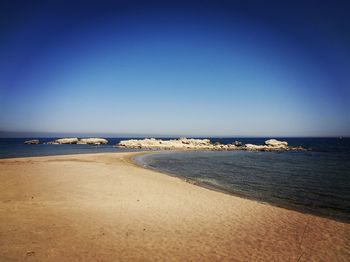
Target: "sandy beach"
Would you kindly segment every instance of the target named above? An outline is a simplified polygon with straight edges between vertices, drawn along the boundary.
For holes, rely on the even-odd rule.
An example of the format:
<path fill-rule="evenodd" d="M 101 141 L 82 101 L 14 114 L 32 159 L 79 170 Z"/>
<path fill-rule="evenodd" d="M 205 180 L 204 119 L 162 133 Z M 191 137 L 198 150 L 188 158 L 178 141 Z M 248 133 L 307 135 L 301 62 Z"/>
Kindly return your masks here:
<path fill-rule="evenodd" d="M 139 167 L 131 162 L 130 157 L 137 153 L 105 153 L 95 154 L 7 159 L 0 160 L 0 261 L 350 261 L 350 224 L 343 223 L 297 212 L 229 195 L 187 183 L 180 179 Z"/>

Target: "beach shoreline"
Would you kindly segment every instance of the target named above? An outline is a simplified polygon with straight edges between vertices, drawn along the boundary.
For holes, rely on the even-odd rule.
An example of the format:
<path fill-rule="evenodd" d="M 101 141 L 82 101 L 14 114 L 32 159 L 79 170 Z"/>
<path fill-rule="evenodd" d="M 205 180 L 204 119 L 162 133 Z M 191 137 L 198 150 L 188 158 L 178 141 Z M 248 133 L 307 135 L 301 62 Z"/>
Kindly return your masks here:
<path fill-rule="evenodd" d="M 80 259 L 87 261 L 111 261 L 117 259 L 122 261 L 187 260 L 216 261 L 220 260 L 247 261 L 283 261 L 287 258 L 293 261 L 345 261 L 349 260 L 350 224 L 302 213 L 206 188 L 200 185 L 195 186 L 181 178 L 167 175 L 135 164 L 133 158 L 137 155 L 155 152 L 142 152 L 85 154 L 1 159 L 0 164 L 1 169 L 0 174 L 3 182 L 0 186 L 0 258 L 5 261 L 31 259 L 38 261 L 74 261 Z"/>
<path fill-rule="evenodd" d="M 146 163 L 142 163 L 143 160 L 136 159 L 139 157 L 143 158 L 141 157 L 148 155 L 155 154 L 180 153 L 185 151 L 183 150 L 170 150 L 166 151 L 162 150 L 155 150 L 151 151 L 143 151 L 138 154 L 132 155 L 129 157 L 129 161 L 139 167 L 157 172 L 162 174 L 180 179 L 187 183 L 225 194 L 257 202 L 261 204 L 269 205 L 280 208 L 320 217 L 333 220 L 344 223 L 349 223 L 349 220 L 343 217 L 333 216 L 329 215 L 309 209 L 299 205 L 291 205 L 290 203 L 282 202 L 284 203 L 279 203 L 275 201 L 265 201 L 249 195 L 241 193 L 235 192 L 229 190 L 216 185 L 193 179 L 189 178 L 169 172 L 148 166 Z M 202 152 L 204 151 L 192 150 L 190 151 L 195 152 Z"/>

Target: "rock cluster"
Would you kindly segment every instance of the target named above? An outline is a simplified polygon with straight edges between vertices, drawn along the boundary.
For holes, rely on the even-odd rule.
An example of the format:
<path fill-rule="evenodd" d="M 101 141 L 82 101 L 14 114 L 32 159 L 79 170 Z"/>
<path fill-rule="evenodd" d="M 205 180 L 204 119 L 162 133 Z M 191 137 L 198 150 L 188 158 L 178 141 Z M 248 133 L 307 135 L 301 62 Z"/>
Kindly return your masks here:
<path fill-rule="evenodd" d="M 28 140 L 23 143 L 25 144 L 39 144 L 39 140 L 38 139 L 34 139 L 32 140 Z"/>
<path fill-rule="evenodd" d="M 209 139 L 190 139 L 184 138 L 168 140 L 164 140 L 152 138 L 138 139 L 125 140 L 121 141 L 115 146 L 126 148 L 153 149 L 158 149 L 193 150 L 238 150 L 261 151 L 277 151 L 300 150 L 304 149 L 300 147 L 289 147 L 287 142 L 283 141 L 279 141 L 274 139 L 266 140 L 264 145 L 260 145 L 248 144 L 242 145 L 242 143 L 238 141 L 233 142 L 235 143 L 229 144 L 211 143 Z"/>
<path fill-rule="evenodd" d="M 82 138 L 76 143 L 79 144 L 91 144 L 95 145 L 108 144 L 108 140 L 107 140 L 103 138 Z"/>
<path fill-rule="evenodd" d="M 270 139 L 265 141 L 264 145 L 260 145 L 248 144 L 245 145 L 247 151 L 248 150 L 269 151 L 278 150 L 287 150 L 294 149 L 296 148 L 289 147 L 287 142 L 285 141 L 281 141 L 274 139 Z"/>
<path fill-rule="evenodd" d="M 78 144 L 76 143 L 80 140 L 77 138 L 60 138 L 62 139 L 58 139 L 53 141 L 48 142 L 48 144 Z"/>
<path fill-rule="evenodd" d="M 48 142 L 47 144 L 86 144 L 99 145 L 108 143 L 108 140 L 107 140 L 103 138 L 80 138 L 82 139 L 74 138 L 63 138 Z"/>
<path fill-rule="evenodd" d="M 146 139 L 135 140 L 135 139 L 130 140 L 126 140 L 120 141 L 117 145 L 118 147 L 133 148 L 158 149 L 207 149 L 213 145 L 211 143 L 209 139 L 190 139 L 184 138 L 169 140 L 164 140 L 152 138 L 144 138 Z"/>
<path fill-rule="evenodd" d="M 278 147 L 287 147 L 288 145 L 289 144 L 285 141 L 281 141 L 274 139 L 270 139 L 265 141 L 265 145 L 269 146 Z"/>

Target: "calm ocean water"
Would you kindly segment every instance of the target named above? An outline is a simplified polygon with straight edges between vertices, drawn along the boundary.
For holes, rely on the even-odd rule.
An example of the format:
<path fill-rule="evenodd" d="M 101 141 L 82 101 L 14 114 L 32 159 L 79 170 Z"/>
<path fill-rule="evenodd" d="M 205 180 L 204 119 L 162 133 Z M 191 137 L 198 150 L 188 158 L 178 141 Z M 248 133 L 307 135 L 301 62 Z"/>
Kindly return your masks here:
<path fill-rule="evenodd" d="M 108 138 L 109 144 L 105 145 L 96 146 L 90 145 L 55 145 L 41 144 L 58 139 L 56 138 L 34 138 L 40 140 L 40 144 L 36 145 L 26 145 L 22 143 L 27 140 L 34 139 L 32 138 L 0 138 L 0 158 L 28 157 L 35 156 L 65 155 L 70 154 L 98 153 L 107 152 L 117 152 L 119 151 L 123 152 L 134 151 L 136 150 L 122 149 L 116 148 L 112 146 L 124 139 L 118 138 Z"/>
<path fill-rule="evenodd" d="M 194 180 L 206 185 L 212 186 L 227 192 L 285 207 L 301 211 L 333 218 L 350 223 L 350 138 L 281 138 L 296 146 L 302 145 L 311 151 L 299 152 L 248 152 L 244 151 L 216 152 L 203 151 L 199 152 L 172 152 L 168 151 L 137 157 L 137 161 L 144 166 L 174 175 Z M 101 146 L 81 145 L 24 145 L 25 138 L 16 138 L 14 139 L 0 139 L 0 158 L 88 153 L 111 152 L 124 152 L 133 150 L 113 148 L 115 144 L 121 140 L 120 138 L 108 138 L 110 144 Z M 212 138 L 212 142 L 230 143 L 237 140 L 247 143 L 262 144 L 267 138 Z M 56 138 L 42 138 L 40 142 L 48 142 Z"/>
<path fill-rule="evenodd" d="M 350 223 L 350 138 L 285 138 L 292 145 L 302 145 L 313 150 L 302 152 L 249 152 L 241 151 L 219 152 L 165 152 L 137 157 L 137 161 L 142 165 L 174 175 L 190 179 L 234 194 L 288 208 L 336 219 Z M 238 139 L 245 143 L 263 143 L 264 139 L 248 139 Z M 224 142 L 232 142 L 232 139 L 228 139 Z"/>

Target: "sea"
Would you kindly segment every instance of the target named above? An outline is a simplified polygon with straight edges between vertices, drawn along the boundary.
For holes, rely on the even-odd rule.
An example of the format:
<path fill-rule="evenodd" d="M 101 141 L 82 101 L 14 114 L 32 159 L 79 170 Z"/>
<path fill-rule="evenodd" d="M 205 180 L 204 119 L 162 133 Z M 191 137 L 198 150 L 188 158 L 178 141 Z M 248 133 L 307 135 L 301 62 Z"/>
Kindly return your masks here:
<path fill-rule="evenodd" d="M 205 187 L 246 198 L 252 199 L 269 204 L 350 223 L 350 138 L 339 138 L 276 138 L 286 141 L 292 146 L 303 146 L 309 150 L 306 151 L 271 152 L 235 151 L 161 151 L 135 157 L 136 163 L 150 169 L 154 169 L 167 174 L 189 180 Z M 112 146 L 126 138 L 108 138 L 109 144 L 100 146 L 84 145 L 50 145 L 46 144 L 32 145 L 24 145 L 23 142 L 30 138 L 0 138 L 0 158 L 58 155 L 109 152 L 124 152 L 136 150 L 116 148 Z M 230 143 L 238 139 L 241 143 L 263 144 L 267 138 L 210 138 L 211 142 Z M 51 141 L 57 138 L 39 138 L 41 142 Z"/>

